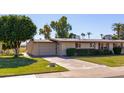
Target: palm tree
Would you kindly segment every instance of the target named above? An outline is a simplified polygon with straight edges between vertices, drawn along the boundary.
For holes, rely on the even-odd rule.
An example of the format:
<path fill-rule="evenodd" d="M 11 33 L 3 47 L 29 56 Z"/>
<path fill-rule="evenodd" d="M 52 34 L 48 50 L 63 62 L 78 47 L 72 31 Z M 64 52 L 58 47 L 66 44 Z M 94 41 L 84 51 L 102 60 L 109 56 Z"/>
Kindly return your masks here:
<path fill-rule="evenodd" d="M 82 39 L 84 39 L 85 35 L 85 33 L 81 33 Z"/>
<path fill-rule="evenodd" d="M 102 34 L 101 34 L 100 35 L 102 40 L 104 35 Z"/>
<path fill-rule="evenodd" d="M 90 35 L 93 34 L 91 32 L 87 32 L 88 38 L 89 39 L 90 39 Z"/>
<path fill-rule="evenodd" d="M 50 39 L 50 34 L 52 31 L 49 25 L 44 25 L 44 27 L 39 30 L 40 32 L 39 33 L 40 35 L 43 34 L 45 39 Z"/>
<path fill-rule="evenodd" d="M 124 24 L 118 23 L 114 23 L 112 26 L 113 31 L 116 31 L 118 36 L 118 39 L 120 39 L 121 34 L 124 30 Z"/>

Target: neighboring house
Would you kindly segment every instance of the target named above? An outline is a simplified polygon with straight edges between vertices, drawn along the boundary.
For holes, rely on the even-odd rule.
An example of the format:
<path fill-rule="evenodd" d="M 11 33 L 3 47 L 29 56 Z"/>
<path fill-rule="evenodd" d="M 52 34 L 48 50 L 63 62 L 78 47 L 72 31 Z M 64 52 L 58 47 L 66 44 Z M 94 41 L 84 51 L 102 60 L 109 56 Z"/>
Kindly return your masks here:
<path fill-rule="evenodd" d="M 76 48 L 91 49 L 106 49 L 113 50 L 113 47 L 116 46 L 124 47 L 124 40 L 111 40 L 95 39 L 51 39 L 49 40 L 37 40 L 29 41 L 27 45 L 27 52 L 29 55 L 36 56 L 53 56 L 55 55 L 62 56 L 66 55 L 66 49 L 71 48 Z M 123 47 L 122 52 L 124 55 L 124 49 Z"/>

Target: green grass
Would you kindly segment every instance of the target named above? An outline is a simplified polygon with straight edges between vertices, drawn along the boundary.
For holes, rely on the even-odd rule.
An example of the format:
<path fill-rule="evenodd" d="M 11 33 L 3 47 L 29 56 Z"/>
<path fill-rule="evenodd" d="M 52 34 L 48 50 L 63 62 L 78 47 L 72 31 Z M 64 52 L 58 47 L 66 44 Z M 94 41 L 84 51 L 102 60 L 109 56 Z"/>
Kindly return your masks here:
<path fill-rule="evenodd" d="M 58 65 L 55 67 L 48 67 L 49 62 L 41 58 L 29 58 L 21 57 L 15 58 L 11 56 L 1 56 L 0 59 L 0 76 L 6 76 L 21 75 L 28 74 L 41 73 L 56 72 L 63 71 L 67 71 L 67 69 Z"/>
<path fill-rule="evenodd" d="M 92 57 L 94 56 L 82 57 L 73 57 L 80 60 L 82 60 L 90 62 L 104 65 L 112 67 L 124 66 L 124 56 L 122 55 L 118 56 L 98 56 Z"/>

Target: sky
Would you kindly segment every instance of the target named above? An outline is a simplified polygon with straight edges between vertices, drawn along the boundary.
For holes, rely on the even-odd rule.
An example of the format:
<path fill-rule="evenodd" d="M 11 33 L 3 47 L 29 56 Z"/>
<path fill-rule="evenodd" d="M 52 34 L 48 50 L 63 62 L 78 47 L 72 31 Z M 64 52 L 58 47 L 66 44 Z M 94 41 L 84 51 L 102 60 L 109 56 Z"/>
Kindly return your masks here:
<path fill-rule="evenodd" d="M 24 14 L 28 16 L 29 16 L 36 25 L 37 27 L 37 34 L 39 30 L 39 29 L 43 27 L 46 24 L 50 24 L 51 21 L 55 21 L 59 20 L 62 16 L 66 16 L 68 19 L 68 23 L 71 24 L 72 28 L 73 29 L 69 32 L 72 32 L 78 35 L 79 35 L 83 32 L 84 33 L 90 32 L 92 33 L 91 38 L 92 39 L 97 39 L 101 38 L 100 35 L 101 34 L 105 34 L 103 35 L 109 34 L 113 34 L 116 32 L 112 31 L 112 24 L 115 23 L 119 23 L 117 22 L 124 23 L 124 14 Z M 33 38 L 37 39 L 45 37 L 42 35 L 38 35 L 38 34 Z M 51 36 L 53 39 L 55 35 L 55 31 L 52 31 Z M 86 37 L 87 39 L 87 36 Z"/>

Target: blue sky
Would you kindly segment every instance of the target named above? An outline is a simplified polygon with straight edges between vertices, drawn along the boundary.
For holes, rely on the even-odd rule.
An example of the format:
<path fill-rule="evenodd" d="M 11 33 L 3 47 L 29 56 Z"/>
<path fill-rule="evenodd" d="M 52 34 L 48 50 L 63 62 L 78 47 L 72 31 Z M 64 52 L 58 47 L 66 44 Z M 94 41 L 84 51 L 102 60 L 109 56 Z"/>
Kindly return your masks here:
<path fill-rule="evenodd" d="M 84 33 L 90 32 L 92 33 L 91 38 L 95 39 L 100 38 L 100 34 L 112 34 L 116 32 L 112 31 L 112 25 L 113 23 L 117 23 L 119 22 L 124 23 L 124 15 L 122 14 L 67 14 L 69 15 L 65 14 L 29 14 L 26 16 L 29 16 L 36 25 L 37 27 L 37 33 L 39 29 L 39 28 L 43 27 L 46 24 L 51 24 L 49 23 L 53 20 L 59 20 L 62 16 L 66 16 L 68 18 L 68 22 L 72 25 L 72 29 L 71 33 L 72 32 L 79 35 L 83 32 Z M 41 38 L 43 38 L 43 36 L 37 34 L 35 37 L 36 39 Z M 54 37 L 55 32 L 53 31 L 51 36 Z"/>

